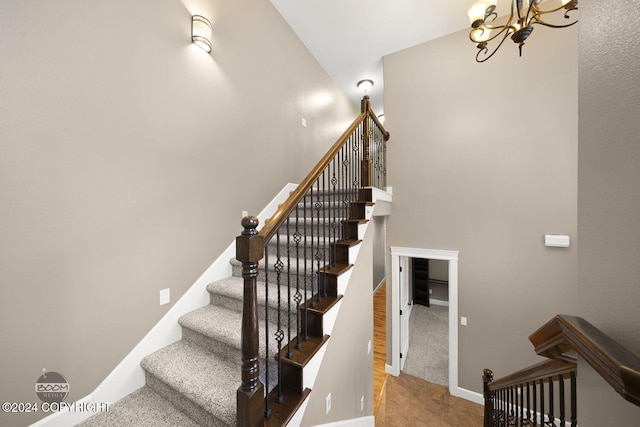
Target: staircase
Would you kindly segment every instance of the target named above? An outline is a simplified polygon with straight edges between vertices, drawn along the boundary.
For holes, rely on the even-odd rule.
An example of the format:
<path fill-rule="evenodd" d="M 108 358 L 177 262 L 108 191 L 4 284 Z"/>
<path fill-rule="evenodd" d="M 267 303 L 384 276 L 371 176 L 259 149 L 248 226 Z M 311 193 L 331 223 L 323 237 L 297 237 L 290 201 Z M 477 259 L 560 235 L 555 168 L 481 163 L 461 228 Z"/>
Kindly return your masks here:
<path fill-rule="evenodd" d="M 233 276 L 207 285 L 211 304 L 181 316 L 182 339 L 144 358 L 141 363 L 146 375 L 146 385 L 113 405 L 109 411 L 95 416 L 82 423 L 82 427 L 116 426 L 236 426 L 236 392 L 239 381 L 239 362 L 241 358 L 241 332 L 243 299 L 242 264 L 232 258 Z M 307 330 L 308 339 L 300 338 L 299 349 L 296 336 L 292 340 L 291 349 L 281 348 L 286 373 L 283 383 L 284 394 L 288 407 L 272 402 L 270 424 L 285 424 L 310 391 L 303 383 L 303 369 L 329 338 L 325 331 L 323 318 L 342 297 L 338 292 L 338 277 L 349 269 L 349 249 L 359 244 L 358 224 L 366 224 L 365 207 L 374 205 L 367 201 L 355 201 L 351 212 L 361 217 L 345 221 L 343 225 L 345 232 L 352 233 L 340 241 L 335 249 L 339 262 L 317 277 L 309 267 L 308 282 L 316 291 L 312 297 L 307 285 L 309 299 L 300 303 L 299 310 L 289 287 L 277 284 L 278 264 L 275 259 L 268 260 L 266 269 L 262 263 L 258 275 L 258 298 L 260 330 L 278 331 L 278 306 L 288 306 L 285 313 L 280 312 L 281 323 L 287 323 L 298 315 L 310 318 Z M 319 262 L 310 255 L 324 248 L 324 239 L 308 238 L 297 245 L 298 256 L 291 254 L 282 261 L 297 270 Z M 317 225 L 323 228 L 319 235 L 337 233 L 323 215 L 299 219 L 299 228 Z M 265 357 L 260 358 L 260 382 L 267 384 L 275 402 L 277 395 L 275 369 L 269 370 L 269 382 L 265 376 L 266 368 Z M 296 237 L 295 229 L 281 226 L 281 241 L 294 241 Z M 301 211 L 319 213 L 309 208 L 310 197 L 306 197 L 299 205 Z M 280 345 L 272 332 L 269 354 L 274 354 Z M 269 245 L 271 252 L 282 252 L 286 249 L 275 240 Z M 280 277 L 280 283 L 289 283 L 297 277 Z M 267 354 L 267 345 L 263 342 L 260 355 Z M 313 200 L 325 200 L 323 195 L 317 196 Z M 283 264 L 282 276 L 287 270 Z M 288 351 L 292 353 L 291 357 L 285 356 Z"/>
<path fill-rule="evenodd" d="M 384 187 L 386 174 L 386 142 L 389 136 L 371 110 L 366 96 L 362 103 L 362 113 L 296 189 L 258 232 L 258 218 L 246 217 L 241 221 L 244 230 L 236 240 L 236 259 L 231 260 L 233 275 L 207 286 L 210 304 L 181 316 L 178 322 L 182 330 L 181 339 L 145 357 L 140 363 L 145 372 L 146 385 L 111 406 L 109 412 L 96 415 L 82 423 L 83 427 L 102 426 L 284 426 L 298 413 L 294 424 L 299 423 L 302 411 L 298 411 L 310 393 L 342 298 L 374 200 L 375 187 Z"/>

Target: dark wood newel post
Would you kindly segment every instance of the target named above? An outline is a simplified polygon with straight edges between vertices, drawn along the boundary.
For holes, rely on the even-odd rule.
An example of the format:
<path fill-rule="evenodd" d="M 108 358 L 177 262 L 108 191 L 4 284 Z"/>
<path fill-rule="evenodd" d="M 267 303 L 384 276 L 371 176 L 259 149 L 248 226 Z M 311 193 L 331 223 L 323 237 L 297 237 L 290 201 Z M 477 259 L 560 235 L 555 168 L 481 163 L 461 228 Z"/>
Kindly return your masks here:
<path fill-rule="evenodd" d="M 254 427 L 262 423 L 264 414 L 264 386 L 259 379 L 259 369 L 258 358 L 259 349 L 257 291 L 258 261 L 263 258 L 264 240 L 257 230 L 259 222 L 257 218 L 249 216 L 242 219 L 241 223 L 244 229 L 241 234 L 236 240 L 236 259 L 242 263 L 242 276 L 244 280 L 241 340 L 242 365 L 241 370 L 241 385 L 237 392 L 237 427 Z"/>
<path fill-rule="evenodd" d="M 372 169 L 372 164 L 370 154 L 370 123 L 368 115 L 364 118 L 363 141 L 363 156 L 361 170 L 362 178 L 361 187 L 368 187 L 372 185 L 372 179 L 371 175 Z M 370 103 L 369 96 L 365 95 L 361 102 L 361 113 L 368 113 L 370 110 Z"/>
<path fill-rule="evenodd" d="M 484 395 L 485 404 L 484 407 L 484 427 L 493 427 L 494 402 L 494 394 L 489 388 L 489 384 L 494 380 L 494 376 L 493 372 L 489 369 L 484 369 L 483 373 Z"/>

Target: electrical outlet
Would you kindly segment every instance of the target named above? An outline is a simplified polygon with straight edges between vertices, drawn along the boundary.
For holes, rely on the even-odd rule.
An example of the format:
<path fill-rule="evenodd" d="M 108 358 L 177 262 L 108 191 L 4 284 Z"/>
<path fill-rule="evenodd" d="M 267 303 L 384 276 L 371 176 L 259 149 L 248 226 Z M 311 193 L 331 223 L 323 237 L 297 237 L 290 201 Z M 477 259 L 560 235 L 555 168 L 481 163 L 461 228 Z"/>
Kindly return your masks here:
<path fill-rule="evenodd" d="M 330 412 L 331 408 L 331 393 L 329 393 L 326 397 L 326 414 L 328 414 Z"/>
<path fill-rule="evenodd" d="M 460 320 L 461 326 L 467 326 L 467 318 L 465 317 L 461 317 Z"/>
<path fill-rule="evenodd" d="M 242 218 L 244 218 L 248 216 L 248 211 L 242 211 Z"/>
<path fill-rule="evenodd" d="M 167 289 L 160 290 L 159 299 L 159 301 L 160 305 L 164 305 L 170 303 L 170 288 L 165 288 Z"/>

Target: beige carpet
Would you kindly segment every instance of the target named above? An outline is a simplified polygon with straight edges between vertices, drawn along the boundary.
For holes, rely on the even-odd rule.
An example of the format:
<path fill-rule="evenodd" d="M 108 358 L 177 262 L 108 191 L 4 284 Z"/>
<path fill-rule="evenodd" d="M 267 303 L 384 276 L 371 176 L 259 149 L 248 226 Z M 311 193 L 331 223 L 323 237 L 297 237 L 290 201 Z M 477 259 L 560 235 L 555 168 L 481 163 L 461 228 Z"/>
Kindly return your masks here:
<path fill-rule="evenodd" d="M 420 378 L 432 383 L 448 386 L 448 307 L 433 305 L 429 307 L 418 305 L 413 306 L 409 323 L 409 349 L 404 367 L 404 373 Z"/>

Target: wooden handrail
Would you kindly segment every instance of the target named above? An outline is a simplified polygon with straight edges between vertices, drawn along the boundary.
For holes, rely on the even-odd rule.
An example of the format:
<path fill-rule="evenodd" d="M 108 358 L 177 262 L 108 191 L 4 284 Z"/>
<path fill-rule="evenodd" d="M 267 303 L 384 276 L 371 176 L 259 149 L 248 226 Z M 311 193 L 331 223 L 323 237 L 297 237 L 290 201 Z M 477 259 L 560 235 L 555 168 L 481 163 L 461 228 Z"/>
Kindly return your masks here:
<path fill-rule="evenodd" d="M 556 378 L 560 376 L 564 378 L 569 378 L 571 373 L 576 371 L 576 364 L 559 360 L 547 360 L 489 383 L 489 391 L 494 391 L 503 388 L 517 386 L 528 383 L 542 381 L 547 382 L 552 377 Z"/>
<path fill-rule="evenodd" d="M 635 355 L 588 322 L 580 317 L 564 315 L 557 315 L 529 337 L 537 354 L 553 359 L 562 360 L 575 360 L 576 354 L 582 358 L 612 386 L 617 393 L 630 402 L 640 406 L 640 358 Z"/>
<path fill-rule="evenodd" d="M 368 95 L 362 101 L 362 112 L 353 122 L 330 149 L 321 159 L 292 193 L 288 199 L 278 209 L 274 215 L 265 222 L 259 233 L 264 239 L 265 243 L 269 241 L 309 190 L 339 151 L 355 130 L 365 119 L 369 115 L 381 130 L 386 142 L 391 135 L 384 128 L 371 109 Z"/>
<path fill-rule="evenodd" d="M 337 141 L 292 193 L 288 199 L 280 206 L 274 215 L 265 222 L 259 233 L 263 237 L 265 242 L 268 242 L 282 224 L 305 195 L 327 166 L 339 151 L 347 140 L 364 119 L 368 113 L 362 112 L 354 121 L 351 125 L 341 136 Z"/>

